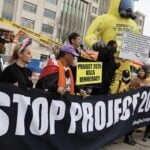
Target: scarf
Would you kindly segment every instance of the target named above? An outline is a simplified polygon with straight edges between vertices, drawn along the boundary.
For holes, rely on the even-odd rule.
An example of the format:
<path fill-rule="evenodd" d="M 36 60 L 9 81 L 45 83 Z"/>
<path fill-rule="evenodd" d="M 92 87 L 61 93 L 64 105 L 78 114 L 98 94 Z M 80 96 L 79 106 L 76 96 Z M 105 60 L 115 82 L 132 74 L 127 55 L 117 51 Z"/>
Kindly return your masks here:
<path fill-rule="evenodd" d="M 56 61 L 58 62 L 59 70 L 58 86 L 58 87 L 62 87 L 66 88 L 66 79 L 64 66 L 62 64 L 60 60 Z M 73 95 L 74 93 L 74 82 L 72 72 L 70 68 L 69 69 L 70 83 L 70 94 Z"/>

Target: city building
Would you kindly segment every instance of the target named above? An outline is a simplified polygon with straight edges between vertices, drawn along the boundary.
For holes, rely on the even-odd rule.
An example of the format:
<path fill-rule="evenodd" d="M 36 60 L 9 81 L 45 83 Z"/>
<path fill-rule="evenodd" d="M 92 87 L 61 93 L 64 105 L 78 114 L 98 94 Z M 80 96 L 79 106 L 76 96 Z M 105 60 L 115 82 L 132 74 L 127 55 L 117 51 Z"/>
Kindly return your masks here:
<path fill-rule="evenodd" d="M 90 27 L 89 26 L 96 17 L 103 14 L 107 12 L 109 5 L 110 0 L 92 0 L 91 3 L 90 8 L 91 6 L 90 11 L 90 12 L 88 16 L 88 20 L 86 28 Z"/>
<path fill-rule="evenodd" d="M 92 0 L 91 3 L 90 7 L 90 11 L 88 15 L 88 19 L 86 27 L 87 28 L 92 22 L 99 14 L 100 4 L 101 0 Z"/>
<path fill-rule="evenodd" d="M 40 0 L 42 1 L 36 0 L 0 0 L 2 5 L 1 6 L 0 13 L 2 17 L 12 21 L 18 24 L 31 29 L 39 33 L 43 33 L 55 38 L 56 36 L 57 29 L 56 25 L 56 21 L 60 15 L 59 7 L 60 3 L 60 1 L 56 0 Z"/>
<path fill-rule="evenodd" d="M 91 4 L 91 0 L 62 0 L 61 2 L 60 13 L 61 11 L 60 19 L 58 25 L 59 23 L 58 32 L 58 36 L 57 36 L 59 40 L 63 42 L 67 40 L 68 36 L 71 32 L 76 32 L 80 34 L 81 38 L 83 38 L 85 34 L 87 25 L 88 17 L 90 13 Z"/>
<path fill-rule="evenodd" d="M 53 39 L 55 39 L 57 34 L 57 25 L 58 19 L 60 15 L 60 8 L 59 10 L 60 5 L 60 1 L 58 0 L 40 0 L 42 1 L 36 0 L 0 0 L 0 5 L 1 3 L 0 10 L 0 16 L 16 23 L 19 25 L 29 28 L 38 33 L 43 34 Z M 39 50 L 37 53 L 37 54 L 42 52 L 44 55 L 44 53 L 47 54 L 50 52 L 45 49 L 47 48 L 39 47 L 42 45 L 40 45 L 35 42 L 32 44 Z M 5 25 L 1 25 L 1 28 L 8 29 L 14 31 L 15 33 L 18 32 L 14 29 L 10 27 Z M 36 57 L 38 56 L 33 55 Z"/>
<path fill-rule="evenodd" d="M 98 6 L 99 0 L 87 0 L 40 0 L 42 1 L 36 0 L 0 0 L 1 5 L 0 8 L 0 16 L 16 23 L 22 26 L 29 28 L 38 33 L 43 34 L 57 41 L 63 42 L 67 40 L 69 33 L 74 32 L 76 32 L 80 34 L 82 38 L 84 37 L 89 21 L 89 16 L 93 15 L 93 16 L 98 14 Z M 15 33 L 18 32 L 14 29 L 5 25 L 1 25 L 2 28 L 6 28 L 15 32 Z M 41 49 L 40 45 L 36 43 L 32 44 L 36 46 L 39 47 L 35 49 Z M 43 54 L 45 51 L 44 49 Z M 92 6 L 90 5 L 93 4 Z"/>
<path fill-rule="evenodd" d="M 100 0 L 99 11 L 99 15 L 105 14 L 107 11 L 109 7 L 110 0 Z"/>
<path fill-rule="evenodd" d="M 68 39 L 68 35 L 72 32 L 76 32 L 80 34 L 82 39 L 82 41 L 84 37 L 88 27 L 97 16 L 106 13 L 108 9 L 110 0 L 0 0 L 0 16 L 16 23 L 20 25 L 31 29 L 36 32 L 40 34 L 43 34 L 55 40 L 56 41 L 62 42 L 62 43 Z M 45 48 L 38 43 L 34 42 L 35 49 L 37 50 L 36 54 L 38 55 L 34 54 L 34 57 L 39 58 L 39 54 L 42 53 L 43 55 L 47 55 L 50 51 Z M 144 19 L 144 15 L 137 13 L 137 22 L 141 28 L 141 32 L 143 31 Z M 10 32 L 10 33 L 14 32 L 16 35 L 17 31 L 17 30 L 13 28 L 0 23 L 0 28 L 11 31 Z M 8 55 L 10 55 L 10 49 L 11 45 L 10 43 L 9 48 Z M 141 23 L 142 18 L 143 20 Z"/>

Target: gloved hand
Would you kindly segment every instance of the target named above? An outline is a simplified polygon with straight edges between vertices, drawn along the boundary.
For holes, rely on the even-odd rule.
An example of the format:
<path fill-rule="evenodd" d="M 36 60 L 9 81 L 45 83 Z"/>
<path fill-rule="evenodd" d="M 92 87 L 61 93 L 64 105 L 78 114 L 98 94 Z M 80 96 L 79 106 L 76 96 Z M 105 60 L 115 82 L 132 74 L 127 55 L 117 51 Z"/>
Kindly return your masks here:
<path fill-rule="evenodd" d="M 95 43 L 94 43 L 92 47 L 93 50 L 95 51 L 99 51 L 100 49 L 105 47 L 106 46 L 103 42 L 99 41 Z"/>

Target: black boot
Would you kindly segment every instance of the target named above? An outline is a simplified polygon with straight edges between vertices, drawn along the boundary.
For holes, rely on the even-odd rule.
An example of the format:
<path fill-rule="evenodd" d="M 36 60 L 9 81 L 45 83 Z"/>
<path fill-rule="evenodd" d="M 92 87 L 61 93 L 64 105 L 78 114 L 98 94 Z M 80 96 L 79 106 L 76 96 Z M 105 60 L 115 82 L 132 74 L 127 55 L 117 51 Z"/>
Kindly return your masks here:
<path fill-rule="evenodd" d="M 143 141 L 146 142 L 148 137 L 149 139 L 150 137 L 150 126 L 147 126 L 144 134 Z"/>
<path fill-rule="evenodd" d="M 125 135 L 125 138 L 124 142 L 128 144 L 128 145 L 135 146 L 136 142 L 133 140 L 131 135 L 129 136 L 128 134 L 126 137 Z"/>
<path fill-rule="evenodd" d="M 131 135 L 131 139 L 132 143 L 137 144 L 137 143 L 133 138 Z"/>
<path fill-rule="evenodd" d="M 146 142 L 147 140 L 148 139 L 144 136 L 142 141 Z"/>

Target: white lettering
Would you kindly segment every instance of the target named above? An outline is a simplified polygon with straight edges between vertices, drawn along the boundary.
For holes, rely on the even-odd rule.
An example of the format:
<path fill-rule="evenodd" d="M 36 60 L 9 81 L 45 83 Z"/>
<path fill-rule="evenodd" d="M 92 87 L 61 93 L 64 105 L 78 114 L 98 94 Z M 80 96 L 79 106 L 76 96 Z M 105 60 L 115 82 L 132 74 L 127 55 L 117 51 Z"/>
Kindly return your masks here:
<path fill-rule="evenodd" d="M 104 102 L 100 101 L 101 102 L 97 102 L 95 106 L 95 127 L 97 130 L 101 130 L 105 127 L 106 121 L 106 107 Z"/>
<path fill-rule="evenodd" d="M 93 120 L 94 122 L 93 115 L 93 107 L 91 103 L 82 103 L 83 113 L 82 127 L 83 133 L 88 132 L 94 131 L 93 130 Z"/>
<path fill-rule="evenodd" d="M 65 114 L 66 105 L 65 104 L 63 101 L 58 101 L 52 100 L 52 102 L 50 108 L 50 117 L 49 115 L 50 119 L 50 132 L 51 136 L 53 134 L 55 134 L 55 122 L 59 120 L 62 120 L 64 118 Z"/>
<path fill-rule="evenodd" d="M 69 133 L 73 133 L 71 134 L 75 133 L 76 129 L 76 122 L 80 120 L 82 116 L 82 112 L 80 104 L 73 102 L 72 101 L 70 110 L 71 120 L 70 126 L 68 132 Z"/>
<path fill-rule="evenodd" d="M 123 121 L 127 120 L 130 116 L 131 112 L 130 114 L 130 108 L 129 107 L 132 103 L 132 97 L 128 96 L 124 98 L 123 101 L 123 108 L 122 117 L 121 115 L 120 120 L 124 120 Z"/>
<path fill-rule="evenodd" d="M 119 105 L 121 104 L 121 97 L 120 99 L 116 99 L 114 103 L 114 124 L 118 122 L 119 121 L 119 117 L 121 112 L 121 109 Z"/>
<path fill-rule="evenodd" d="M 3 111 L 0 109 L 0 136 L 5 135 L 7 133 L 9 126 L 9 118 L 7 114 Z M 10 99 L 8 95 L 2 92 L 0 92 L 0 106 L 6 107 L 10 107 Z"/>
<path fill-rule="evenodd" d="M 43 135 L 48 129 L 48 104 L 47 99 L 46 99 L 42 97 L 38 97 L 40 98 L 36 98 L 33 102 L 32 105 L 33 115 L 32 120 L 30 125 L 30 129 L 31 133 L 33 133 L 35 135 Z"/>

